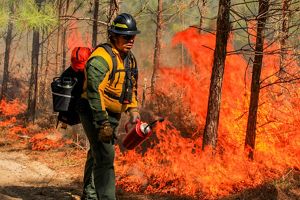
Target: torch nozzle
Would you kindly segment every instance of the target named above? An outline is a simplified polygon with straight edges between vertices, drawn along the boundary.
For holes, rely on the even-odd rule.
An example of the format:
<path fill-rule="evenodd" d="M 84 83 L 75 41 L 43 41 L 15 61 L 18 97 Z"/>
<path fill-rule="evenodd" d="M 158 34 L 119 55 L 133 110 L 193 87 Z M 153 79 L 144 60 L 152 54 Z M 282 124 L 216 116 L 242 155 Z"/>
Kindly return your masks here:
<path fill-rule="evenodd" d="M 165 118 L 162 117 L 158 118 L 159 123 L 160 122 L 163 122 L 165 120 L 163 119 Z"/>
<path fill-rule="evenodd" d="M 155 125 L 155 123 L 159 122 L 163 122 L 164 120 L 164 118 L 163 117 L 159 117 L 159 118 L 148 124 L 150 125 L 147 125 L 151 127 Z"/>
<path fill-rule="evenodd" d="M 152 127 L 158 122 L 163 122 L 164 120 L 164 118 L 163 117 L 159 117 L 159 118 L 148 124 L 144 129 L 145 131 L 148 127 Z"/>

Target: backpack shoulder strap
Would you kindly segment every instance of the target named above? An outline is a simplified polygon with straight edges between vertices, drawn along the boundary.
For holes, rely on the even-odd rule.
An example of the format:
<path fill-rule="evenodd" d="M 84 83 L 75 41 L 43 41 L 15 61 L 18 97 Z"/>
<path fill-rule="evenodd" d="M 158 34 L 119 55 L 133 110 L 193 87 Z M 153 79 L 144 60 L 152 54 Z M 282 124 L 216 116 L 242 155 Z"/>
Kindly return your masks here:
<path fill-rule="evenodd" d="M 112 62 L 113 66 L 112 71 L 109 77 L 109 79 L 111 82 L 112 83 L 114 81 L 115 75 L 117 68 L 117 59 L 115 54 L 113 53 L 111 45 L 107 43 L 104 43 L 99 45 L 96 47 L 101 47 L 105 49 L 106 51 L 107 52 L 108 52 L 112 59 Z"/>

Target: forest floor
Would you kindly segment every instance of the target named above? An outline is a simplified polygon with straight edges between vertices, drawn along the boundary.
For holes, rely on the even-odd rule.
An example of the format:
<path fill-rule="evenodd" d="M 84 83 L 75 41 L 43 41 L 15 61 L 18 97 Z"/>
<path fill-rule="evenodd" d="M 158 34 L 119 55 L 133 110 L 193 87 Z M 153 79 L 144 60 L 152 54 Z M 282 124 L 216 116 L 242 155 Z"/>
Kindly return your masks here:
<path fill-rule="evenodd" d="M 81 191 L 82 175 L 85 157 L 85 153 L 83 150 L 74 148 L 65 148 L 57 150 L 41 151 L 33 151 L 28 149 L 24 144 L 16 143 L 8 143 L 0 139 L 0 200 L 79 200 Z M 228 197 L 218 198 L 224 200 L 286 200 L 291 199 L 300 200 L 300 171 L 293 169 L 280 179 L 276 180 L 271 183 L 267 183 L 259 187 L 250 189 Z M 125 193 L 118 189 L 117 200 L 190 200 L 196 198 L 186 197 L 181 197 L 170 195 L 152 195 Z"/>

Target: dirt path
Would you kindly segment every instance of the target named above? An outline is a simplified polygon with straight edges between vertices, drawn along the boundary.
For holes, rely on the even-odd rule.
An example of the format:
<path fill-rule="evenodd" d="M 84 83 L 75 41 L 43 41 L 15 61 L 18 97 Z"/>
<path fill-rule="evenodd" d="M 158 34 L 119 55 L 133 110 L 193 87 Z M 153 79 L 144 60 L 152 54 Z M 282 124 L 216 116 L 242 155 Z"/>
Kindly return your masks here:
<path fill-rule="evenodd" d="M 40 200 L 42 199 L 49 200 L 53 199 L 58 200 L 79 199 L 78 192 L 72 185 L 72 178 L 67 173 L 63 172 L 58 172 L 51 169 L 46 165 L 38 161 L 33 160 L 23 152 L 5 151 L 0 151 L 0 200 L 13 200 L 17 199 L 28 200 Z"/>

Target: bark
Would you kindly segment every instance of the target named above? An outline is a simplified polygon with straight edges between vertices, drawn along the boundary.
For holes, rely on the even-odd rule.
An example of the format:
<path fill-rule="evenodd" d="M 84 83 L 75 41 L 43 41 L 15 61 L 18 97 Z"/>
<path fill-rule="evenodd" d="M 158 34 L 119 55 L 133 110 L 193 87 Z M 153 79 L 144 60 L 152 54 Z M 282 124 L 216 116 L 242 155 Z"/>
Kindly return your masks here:
<path fill-rule="evenodd" d="M 40 42 L 39 44 L 40 33 L 38 29 L 33 29 L 32 51 L 31 68 L 31 74 L 29 86 L 29 90 L 27 114 L 27 119 L 28 123 L 30 121 L 34 122 L 35 118 L 36 110 L 36 101 L 37 97 L 38 81 L 38 68 L 39 56 Z M 40 9 L 42 0 L 36 0 L 36 4 L 37 4 L 39 9 Z"/>
<path fill-rule="evenodd" d="M 255 51 L 255 55 L 254 59 L 252 76 L 251 87 L 250 103 L 248 120 L 247 124 L 247 128 L 245 142 L 245 150 L 247 151 L 249 159 L 253 159 L 255 146 L 256 131 L 257 115 L 259 98 L 260 86 L 260 79 L 262 64 L 263 56 L 264 32 L 265 24 L 267 19 L 267 15 L 269 7 L 269 0 L 259 0 L 259 10 L 257 20 L 257 33 Z"/>
<path fill-rule="evenodd" d="M 99 5 L 99 0 L 94 0 L 94 8 L 93 21 L 94 19 L 93 23 L 92 38 L 92 46 L 95 47 L 96 47 L 97 43 L 98 26 L 97 21 L 98 21 Z"/>
<path fill-rule="evenodd" d="M 45 57 L 43 52 L 42 54 L 41 54 L 44 61 L 45 62 L 41 62 L 41 66 L 42 65 L 46 64 L 45 65 L 44 75 L 40 77 L 42 77 L 42 78 L 40 86 L 40 92 L 39 92 L 41 100 L 40 98 L 40 100 L 43 105 L 48 105 L 48 103 L 46 101 L 48 100 L 47 96 L 49 93 L 49 88 L 50 90 L 48 83 L 49 63 L 49 53 L 50 45 L 50 41 L 48 38 L 47 44 L 45 50 Z M 44 44 L 43 42 L 42 44 Z"/>
<path fill-rule="evenodd" d="M 66 38 L 68 26 L 67 28 L 67 21 L 64 25 L 62 33 L 62 71 L 63 71 L 67 68 L 66 63 L 67 47 L 67 43 L 66 45 L 67 40 Z M 64 15 L 67 15 L 69 6 L 69 0 L 67 0 L 66 3 L 64 13 Z"/>
<path fill-rule="evenodd" d="M 226 55 L 226 50 L 228 37 L 230 30 L 230 23 L 229 19 L 230 9 L 230 0 L 219 0 L 219 8 L 217 21 L 216 44 L 214 54 L 214 59 L 211 79 L 210 88 L 206 121 L 203 138 L 203 143 L 202 147 L 203 149 L 210 144 L 214 150 L 217 146 L 218 128 L 219 118 L 221 98 L 222 86 Z"/>
<path fill-rule="evenodd" d="M 280 54 L 280 67 L 279 76 L 281 77 L 283 74 L 285 70 L 286 62 L 287 51 L 286 48 L 286 42 L 288 38 L 289 34 L 289 13 L 290 0 L 283 0 L 282 3 L 282 22 L 280 38 L 280 47 L 281 51 Z"/>
<path fill-rule="evenodd" d="M 203 26 L 203 18 L 205 14 L 205 8 L 207 1 L 208 0 L 202 0 L 202 4 L 200 7 L 199 3 L 200 5 L 199 1 L 201 0 L 198 0 L 197 2 L 199 14 L 200 15 L 199 22 L 199 27 L 198 32 L 201 33 Z"/>
<path fill-rule="evenodd" d="M 59 66 L 59 60 L 58 62 L 60 54 L 59 52 L 61 51 L 59 51 L 60 43 L 61 27 L 61 22 L 60 18 L 62 11 L 62 0 L 58 0 L 58 26 L 57 33 L 56 48 L 55 65 L 55 74 L 58 74 L 59 72 L 60 67 Z"/>
<path fill-rule="evenodd" d="M 41 79 L 40 78 L 39 88 L 37 104 L 39 105 L 39 109 L 40 108 L 44 105 L 45 99 L 45 93 L 46 89 L 44 84 L 44 80 L 45 74 L 40 75 Z M 44 51 L 45 49 L 44 44 L 46 43 L 42 42 L 40 47 L 41 51 L 41 55 L 40 68 L 40 73 L 43 73 L 44 62 L 45 60 Z M 45 32 L 43 31 L 41 36 L 41 40 L 44 41 L 45 37 Z"/>
<path fill-rule="evenodd" d="M 13 37 L 12 38 L 13 25 L 11 20 L 10 19 L 8 25 L 7 29 L 7 33 L 5 39 L 5 49 L 4 64 L 3 75 L 2 88 L 0 96 L 0 100 L 5 99 L 8 97 L 8 90 L 9 72 L 9 63 L 11 50 L 11 46 Z M 10 12 L 11 10 L 11 15 L 13 15 L 14 9 L 12 4 L 11 3 Z"/>
<path fill-rule="evenodd" d="M 151 95 L 153 95 L 155 90 L 155 85 L 157 77 L 157 72 L 160 66 L 160 62 L 161 46 L 162 28 L 163 21 L 162 17 L 163 7 L 163 0 L 158 0 L 157 15 L 157 24 L 155 40 L 156 41 L 155 44 L 153 62 L 153 71 L 151 79 Z"/>

